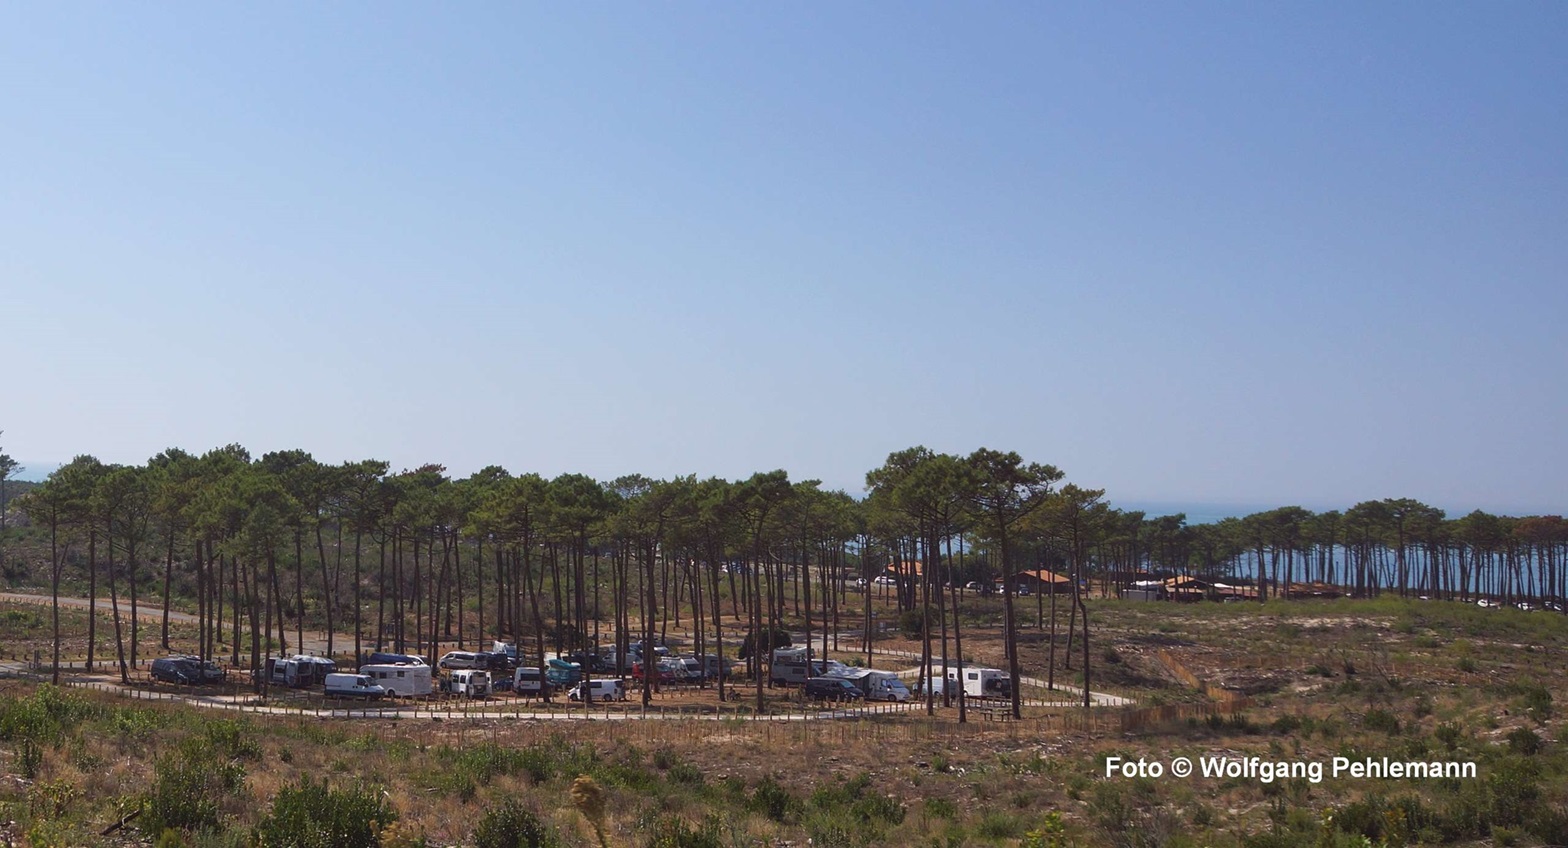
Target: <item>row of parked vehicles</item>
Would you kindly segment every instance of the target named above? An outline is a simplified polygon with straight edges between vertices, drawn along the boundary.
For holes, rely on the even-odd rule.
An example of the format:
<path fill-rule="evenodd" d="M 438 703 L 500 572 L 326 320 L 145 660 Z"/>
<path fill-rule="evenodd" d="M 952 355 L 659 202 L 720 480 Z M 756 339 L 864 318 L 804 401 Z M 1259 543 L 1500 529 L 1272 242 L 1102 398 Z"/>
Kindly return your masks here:
<path fill-rule="evenodd" d="M 438 691 L 472 698 L 487 697 L 494 691 L 512 690 L 519 695 L 541 697 L 565 690 L 569 700 L 622 701 L 629 697 L 621 678 L 587 679 L 581 658 L 602 661 L 602 657 L 549 658 L 544 669 L 531 665 L 517 665 L 516 653 L 499 649 L 488 652 L 450 651 L 432 668 L 422 656 L 381 652 L 366 656 L 355 672 L 340 672 L 331 658 L 304 655 L 268 659 L 261 673 L 270 686 L 301 688 L 323 687 L 326 697 L 371 700 L 399 697 L 423 697 Z M 998 668 L 967 667 L 945 669 L 912 689 L 895 673 L 884 670 L 851 667 L 831 659 L 813 659 L 808 648 L 783 648 L 773 651 L 769 681 L 777 686 L 801 686 L 808 699 L 907 702 L 928 689 L 979 698 L 1004 698 L 1010 696 L 1010 678 Z M 632 684 L 640 684 L 646 674 L 654 674 L 661 685 L 698 682 L 731 676 L 731 663 L 716 656 L 674 656 L 661 646 L 648 653 L 655 659 L 644 665 L 640 650 L 630 664 Z M 186 685 L 221 682 L 227 674 L 215 663 L 190 656 L 174 656 L 153 661 L 151 673 L 155 680 Z"/>

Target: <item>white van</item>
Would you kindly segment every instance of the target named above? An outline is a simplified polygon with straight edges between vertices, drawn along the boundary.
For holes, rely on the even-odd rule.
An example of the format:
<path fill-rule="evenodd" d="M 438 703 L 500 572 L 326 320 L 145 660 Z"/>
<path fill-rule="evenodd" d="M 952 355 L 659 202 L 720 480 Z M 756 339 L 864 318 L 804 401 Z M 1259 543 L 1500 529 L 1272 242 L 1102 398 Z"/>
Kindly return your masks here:
<path fill-rule="evenodd" d="M 537 667 L 525 666 L 518 668 L 514 671 L 513 684 L 513 691 L 516 695 L 524 697 L 546 696 L 554 688 Z"/>
<path fill-rule="evenodd" d="M 431 667 L 424 665 L 400 664 L 363 665 L 358 671 L 386 689 L 389 696 L 413 697 L 428 696 L 432 691 Z"/>
<path fill-rule="evenodd" d="M 451 694 L 477 698 L 488 697 L 492 687 L 490 675 L 488 671 L 473 669 L 454 670 L 451 675 Z"/>
<path fill-rule="evenodd" d="M 370 700 L 379 700 L 388 694 L 385 688 L 375 683 L 370 676 L 362 674 L 334 673 L 327 675 L 325 681 L 325 695 L 329 698 L 350 698 Z"/>
<path fill-rule="evenodd" d="M 602 679 L 585 681 L 587 685 L 591 687 L 591 696 L 594 701 L 627 701 L 627 694 L 619 679 Z M 573 701 L 583 701 L 583 683 L 568 692 L 568 698 Z"/>

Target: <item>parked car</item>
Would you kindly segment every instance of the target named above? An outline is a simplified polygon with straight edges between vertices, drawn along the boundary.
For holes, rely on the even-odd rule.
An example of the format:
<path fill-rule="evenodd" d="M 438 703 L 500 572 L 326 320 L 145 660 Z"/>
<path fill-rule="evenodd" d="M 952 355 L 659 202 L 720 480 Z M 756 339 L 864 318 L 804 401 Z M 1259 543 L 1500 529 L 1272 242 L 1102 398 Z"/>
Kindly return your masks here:
<path fill-rule="evenodd" d="M 853 701 L 862 699 L 865 695 L 854 683 L 847 679 L 835 677 L 814 677 L 807 680 L 803 691 L 807 697 L 819 700 L 842 701 Z"/>
<path fill-rule="evenodd" d="M 660 683 L 672 683 L 685 678 L 685 668 L 678 660 L 661 659 L 656 662 L 655 673 Z M 644 664 L 640 662 L 633 665 L 632 670 L 632 678 L 640 682 L 645 676 Z"/>
<path fill-rule="evenodd" d="M 442 656 L 438 663 L 438 667 L 446 670 L 481 668 L 477 654 L 473 652 L 461 651 L 452 651 Z"/>
<path fill-rule="evenodd" d="M 380 700 L 388 695 L 386 688 L 375 683 L 369 675 L 342 673 L 332 673 L 327 676 L 324 684 L 326 697 L 333 698 Z"/>
<path fill-rule="evenodd" d="M 227 678 L 226 671 L 211 661 L 204 662 L 197 656 L 177 655 L 154 660 L 149 672 L 154 680 L 185 685 L 194 685 L 219 682 Z"/>

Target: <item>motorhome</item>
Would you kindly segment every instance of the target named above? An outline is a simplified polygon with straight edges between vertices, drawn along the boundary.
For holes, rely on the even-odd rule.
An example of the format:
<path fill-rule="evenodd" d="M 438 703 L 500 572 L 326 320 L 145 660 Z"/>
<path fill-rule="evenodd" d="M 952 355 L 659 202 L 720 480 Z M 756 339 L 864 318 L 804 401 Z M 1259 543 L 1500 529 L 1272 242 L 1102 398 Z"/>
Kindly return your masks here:
<path fill-rule="evenodd" d="M 488 671 L 476 669 L 461 669 L 452 672 L 450 687 L 452 694 L 474 698 L 483 698 L 489 696 L 492 688 L 490 675 Z"/>
<path fill-rule="evenodd" d="M 376 683 L 368 674 L 331 673 L 327 675 L 324 684 L 325 695 L 329 698 L 344 698 L 370 700 L 380 700 L 388 694 L 386 688 Z"/>
<path fill-rule="evenodd" d="M 267 658 L 265 671 L 270 685 L 294 688 L 305 688 L 324 683 L 326 677 L 336 671 L 336 663 L 329 658 L 304 655 L 298 655 L 288 658 Z"/>
<path fill-rule="evenodd" d="M 774 649 L 773 660 L 770 665 L 769 678 L 774 685 L 802 685 L 808 678 L 822 676 L 840 675 L 850 670 L 845 664 L 835 660 L 806 660 L 811 653 L 806 647 Z"/>
<path fill-rule="evenodd" d="M 897 674 L 889 671 L 847 667 L 828 671 L 824 676 L 846 679 L 855 684 L 862 691 L 867 701 L 905 702 L 912 698 L 911 692 Z"/>
<path fill-rule="evenodd" d="M 412 697 L 429 696 L 432 691 L 431 667 L 425 665 L 401 664 L 372 664 L 363 666 L 358 670 L 386 689 L 389 696 Z"/>
<path fill-rule="evenodd" d="M 963 668 L 963 691 L 966 698 L 982 698 L 986 697 L 1003 698 L 1010 697 L 1012 693 L 1011 680 L 1007 673 L 997 668 L 967 667 Z M 945 674 L 946 678 L 951 681 L 958 681 L 959 668 L 947 668 Z"/>

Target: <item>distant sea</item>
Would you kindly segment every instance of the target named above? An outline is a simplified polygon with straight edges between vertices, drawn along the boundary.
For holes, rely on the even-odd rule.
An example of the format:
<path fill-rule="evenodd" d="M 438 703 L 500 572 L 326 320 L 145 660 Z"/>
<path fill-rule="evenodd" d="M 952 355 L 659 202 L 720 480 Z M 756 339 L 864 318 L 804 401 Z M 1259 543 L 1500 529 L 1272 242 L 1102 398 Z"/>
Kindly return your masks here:
<path fill-rule="evenodd" d="M 33 462 L 19 459 L 18 464 L 21 469 L 20 473 L 13 475 L 12 479 L 30 482 L 42 482 L 52 473 L 61 467 L 60 463 Z"/>
<path fill-rule="evenodd" d="M 1273 509 L 1280 505 L 1240 505 L 1232 504 L 1119 501 L 1111 500 L 1110 505 L 1125 512 L 1143 511 L 1148 519 L 1178 514 L 1185 514 L 1187 525 L 1212 524 L 1229 517 L 1241 517 Z"/>

